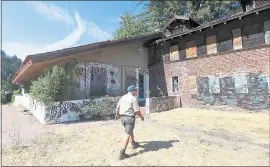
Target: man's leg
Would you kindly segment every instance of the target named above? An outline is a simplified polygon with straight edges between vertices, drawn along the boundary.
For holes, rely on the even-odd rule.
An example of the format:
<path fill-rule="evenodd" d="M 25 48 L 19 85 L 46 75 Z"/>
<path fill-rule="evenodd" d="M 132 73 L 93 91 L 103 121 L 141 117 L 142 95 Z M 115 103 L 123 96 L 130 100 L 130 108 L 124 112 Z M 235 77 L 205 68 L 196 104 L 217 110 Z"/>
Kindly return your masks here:
<path fill-rule="evenodd" d="M 137 142 L 135 142 L 134 133 L 133 131 L 130 136 L 130 142 L 131 144 L 133 149 L 135 149 L 139 147 L 139 143 Z"/>
<path fill-rule="evenodd" d="M 129 139 L 131 135 L 127 134 L 124 135 L 123 144 L 123 148 L 121 149 L 121 153 L 125 153 L 125 151 L 128 145 L 129 141 Z"/>

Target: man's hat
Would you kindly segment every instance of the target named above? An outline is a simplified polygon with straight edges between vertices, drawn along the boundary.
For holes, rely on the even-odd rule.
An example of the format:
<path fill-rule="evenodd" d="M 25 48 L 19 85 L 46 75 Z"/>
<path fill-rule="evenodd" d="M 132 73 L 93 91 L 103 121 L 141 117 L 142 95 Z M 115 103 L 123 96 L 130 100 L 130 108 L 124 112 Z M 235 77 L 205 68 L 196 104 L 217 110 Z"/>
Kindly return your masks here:
<path fill-rule="evenodd" d="M 133 85 L 132 85 L 128 87 L 127 90 L 129 92 L 133 92 L 131 91 L 137 90 L 137 87 Z"/>

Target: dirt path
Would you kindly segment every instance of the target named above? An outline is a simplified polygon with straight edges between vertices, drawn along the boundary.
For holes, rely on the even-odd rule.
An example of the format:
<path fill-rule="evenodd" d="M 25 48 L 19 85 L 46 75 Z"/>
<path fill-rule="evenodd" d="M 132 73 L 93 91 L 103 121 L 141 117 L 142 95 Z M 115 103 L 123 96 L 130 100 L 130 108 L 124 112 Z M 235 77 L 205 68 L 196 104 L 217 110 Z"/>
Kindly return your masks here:
<path fill-rule="evenodd" d="M 8 142 L 5 143 L 3 149 L 3 165 L 100 165 L 122 165 L 126 166 L 135 165 L 141 166 L 146 165 L 245 165 L 269 165 L 269 114 L 237 113 L 227 112 L 209 111 L 194 109 L 178 109 L 162 113 L 152 114 L 146 118 L 144 122 L 137 120 L 135 133 L 137 138 L 142 146 L 136 150 L 128 149 L 127 153 L 131 154 L 131 158 L 121 161 L 117 160 L 123 130 L 119 121 L 84 122 L 80 123 L 43 126 L 29 116 L 20 116 L 18 112 L 12 113 L 14 117 L 8 119 L 20 119 L 20 129 L 31 129 L 33 135 L 31 138 L 22 134 L 29 133 L 22 130 L 21 142 L 15 146 Z M 2 108 L 12 110 L 12 107 L 4 107 Z M 8 133 L 9 129 L 6 129 L 3 134 Z M 3 126 L 10 125 L 6 122 Z M 4 115 L 5 111 L 3 113 L 3 119 L 5 119 Z M 21 117 L 25 117 L 24 121 Z"/>

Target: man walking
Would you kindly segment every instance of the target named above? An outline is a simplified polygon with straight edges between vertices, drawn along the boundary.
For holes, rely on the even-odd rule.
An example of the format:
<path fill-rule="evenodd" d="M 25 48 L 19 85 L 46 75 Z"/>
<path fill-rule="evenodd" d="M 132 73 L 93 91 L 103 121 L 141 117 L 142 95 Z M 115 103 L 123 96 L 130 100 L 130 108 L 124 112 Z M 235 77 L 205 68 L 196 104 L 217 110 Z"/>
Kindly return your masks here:
<path fill-rule="evenodd" d="M 129 155 L 125 153 L 125 151 L 128 145 L 128 144 L 130 140 L 133 149 L 134 149 L 138 148 L 139 144 L 138 142 L 135 142 L 134 135 L 133 131 L 135 126 L 135 119 L 136 115 L 140 117 L 143 122 L 144 118 L 141 113 L 140 110 L 136 97 L 137 93 L 137 87 L 134 86 L 134 85 L 130 85 L 127 90 L 128 92 L 126 95 L 122 96 L 117 105 L 116 112 L 116 118 L 122 117 L 121 118 L 121 122 L 125 129 L 125 135 L 123 141 L 123 145 L 120 151 L 120 155 L 119 159 L 122 160 L 129 157 Z"/>

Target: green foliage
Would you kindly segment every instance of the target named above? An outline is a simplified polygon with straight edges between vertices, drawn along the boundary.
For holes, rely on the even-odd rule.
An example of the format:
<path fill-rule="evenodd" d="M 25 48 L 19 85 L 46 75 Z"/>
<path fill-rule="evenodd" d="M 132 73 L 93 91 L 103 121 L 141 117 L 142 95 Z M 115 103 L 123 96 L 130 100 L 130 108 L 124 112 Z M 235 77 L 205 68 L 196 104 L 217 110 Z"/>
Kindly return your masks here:
<path fill-rule="evenodd" d="M 147 23 L 143 22 L 143 20 L 135 16 L 133 16 L 128 12 L 126 12 L 121 18 L 120 24 L 120 28 L 116 31 L 114 35 L 115 39 L 119 39 L 133 37 L 140 35 L 144 35 L 150 33 L 151 31 L 149 26 L 147 26 Z"/>
<path fill-rule="evenodd" d="M 5 93 L 2 92 L 1 95 L 1 104 L 5 104 L 9 101 L 7 101 L 7 97 Z"/>
<path fill-rule="evenodd" d="M 151 0 L 143 4 L 147 7 L 144 11 L 139 14 L 133 16 L 129 13 L 125 13 L 121 18 L 120 25 L 119 29 L 117 29 L 114 35 L 115 39 L 131 37 L 157 32 L 157 31 L 166 33 L 165 26 L 172 17 L 174 15 L 180 15 L 184 16 L 191 17 L 199 23 L 201 24 L 226 16 L 236 13 L 241 11 L 241 7 L 232 4 L 239 4 L 238 0 L 226 1 L 207 1 L 203 0 L 169 1 L 162 0 L 158 1 L 154 0 Z"/>
<path fill-rule="evenodd" d="M 115 97 L 107 96 L 103 96 L 105 97 L 98 98 L 91 101 L 88 105 L 81 109 L 82 111 L 86 111 L 81 114 L 81 118 L 90 119 L 95 119 L 93 120 L 99 119 L 103 119 L 113 116 L 111 115 L 115 115 L 111 112 L 115 110 L 117 104 L 121 97 L 119 96 Z"/>
<path fill-rule="evenodd" d="M 12 84 L 12 79 L 16 73 L 22 62 L 17 56 L 11 56 L 7 55 L 4 51 L 1 51 L 2 64 L 1 71 L 1 78 L 2 90 L 7 91 L 12 91 L 20 88 L 18 85 Z"/>
<path fill-rule="evenodd" d="M 54 67 L 45 70 L 40 77 L 36 80 L 32 81 L 32 85 L 30 89 L 30 91 L 32 94 L 33 98 L 38 100 L 42 102 L 46 105 L 50 105 L 52 102 L 59 101 L 68 100 L 68 98 L 72 95 L 70 95 L 72 87 L 74 83 L 74 81 L 71 74 L 70 76 L 63 67 L 58 66 L 54 66 Z"/>

